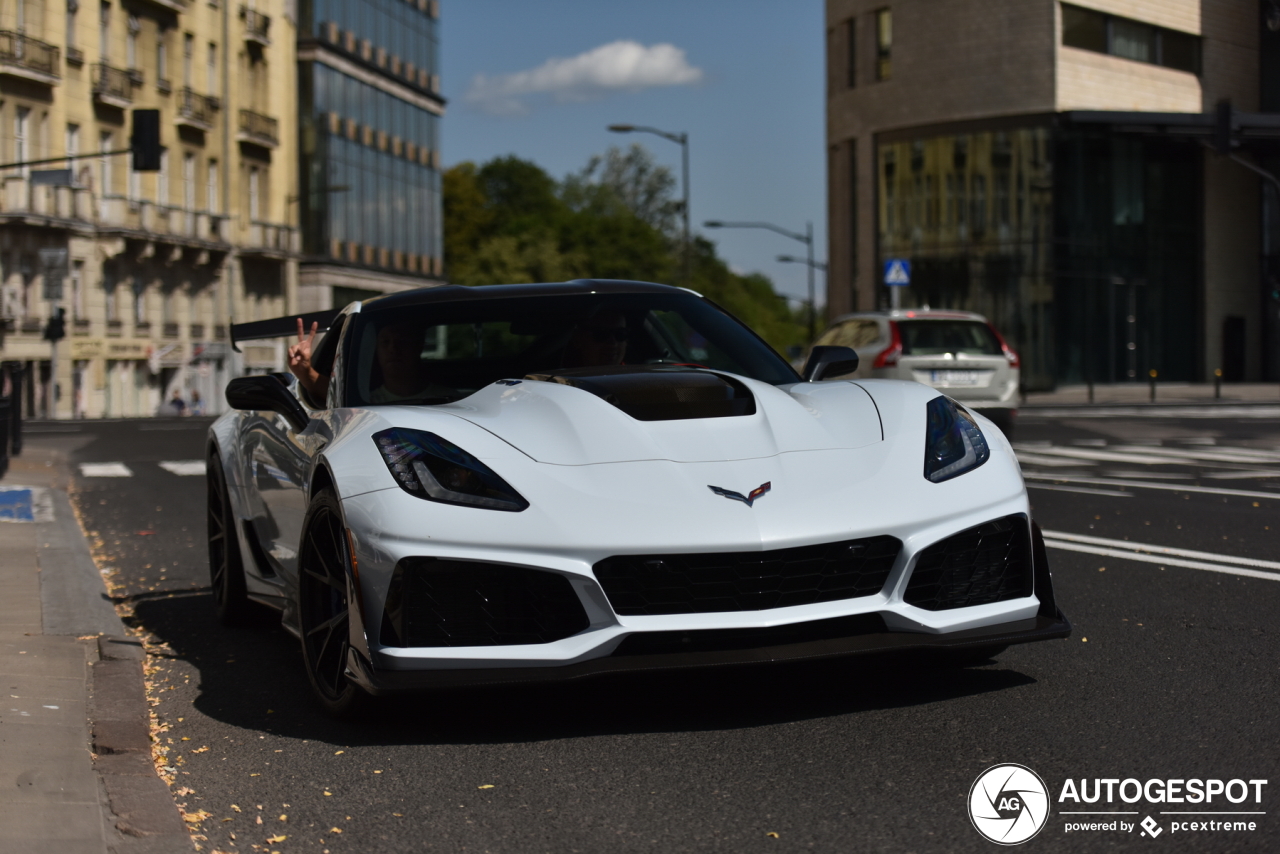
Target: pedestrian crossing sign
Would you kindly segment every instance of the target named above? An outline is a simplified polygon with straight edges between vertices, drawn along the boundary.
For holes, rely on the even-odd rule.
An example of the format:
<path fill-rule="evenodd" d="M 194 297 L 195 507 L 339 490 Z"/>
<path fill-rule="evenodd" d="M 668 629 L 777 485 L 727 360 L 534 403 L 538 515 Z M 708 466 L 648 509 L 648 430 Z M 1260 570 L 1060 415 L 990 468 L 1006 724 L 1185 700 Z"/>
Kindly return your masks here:
<path fill-rule="evenodd" d="M 910 282 L 910 272 L 911 264 L 909 260 L 903 259 L 887 259 L 884 264 L 884 284 L 888 286 L 908 286 Z"/>

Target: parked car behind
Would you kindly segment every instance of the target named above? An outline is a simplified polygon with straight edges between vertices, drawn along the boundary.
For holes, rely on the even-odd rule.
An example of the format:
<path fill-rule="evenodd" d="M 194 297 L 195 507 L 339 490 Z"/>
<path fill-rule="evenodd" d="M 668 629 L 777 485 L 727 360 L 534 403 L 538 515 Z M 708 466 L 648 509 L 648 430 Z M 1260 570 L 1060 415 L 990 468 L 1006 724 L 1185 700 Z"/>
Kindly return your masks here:
<path fill-rule="evenodd" d="M 852 313 L 837 318 L 814 345 L 842 345 L 854 348 L 860 356 L 860 368 L 854 376 L 913 380 L 936 388 L 995 422 L 1007 436 L 1011 436 L 1017 409 L 1020 368 L 1019 358 L 984 316 L 970 312 L 922 309 Z"/>

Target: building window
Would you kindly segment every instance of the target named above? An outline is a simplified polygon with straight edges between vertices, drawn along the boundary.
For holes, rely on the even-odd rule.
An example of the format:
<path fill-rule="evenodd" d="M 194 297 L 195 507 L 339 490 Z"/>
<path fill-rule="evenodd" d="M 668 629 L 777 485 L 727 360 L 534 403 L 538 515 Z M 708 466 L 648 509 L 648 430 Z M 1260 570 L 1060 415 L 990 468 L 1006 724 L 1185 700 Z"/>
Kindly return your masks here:
<path fill-rule="evenodd" d="M 189 33 L 185 33 L 183 41 L 183 85 L 188 88 L 191 86 L 192 78 L 192 67 L 194 48 L 194 36 Z"/>
<path fill-rule="evenodd" d="M 79 4 L 78 0 L 67 0 L 66 11 L 66 30 L 65 35 L 66 45 L 68 49 L 73 49 L 77 46 L 76 29 L 77 15 Z"/>
<path fill-rule="evenodd" d="M 886 8 L 875 11 L 877 52 L 876 61 L 876 80 L 888 80 L 891 76 L 892 23 L 891 10 Z"/>
<path fill-rule="evenodd" d="M 157 30 L 156 53 L 156 69 L 157 83 L 168 80 L 167 57 L 167 41 L 168 33 L 167 29 L 162 26 Z"/>
<path fill-rule="evenodd" d="M 101 156 L 99 160 L 99 177 L 100 181 L 99 196 L 109 195 L 113 188 L 112 160 L 110 156 Z M 113 135 L 109 132 L 101 132 L 99 138 L 99 152 L 108 152 L 112 150 Z"/>
<path fill-rule="evenodd" d="M 130 14 L 127 20 L 126 53 L 126 67 L 131 70 L 138 68 L 137 43 L 138 35 L 141 30 L 141 24 L 139 19 L 136 15 Z"/>
<path fill-rule="evenodd" d="M 857 44 L 856 33 L 857 35 L 856 19 L 850 18 L 846 25 L 846 48 L 847 52 L 846 63 L 846 83 L 849 88 L 855 87 L 857 76 L 856 72 Z"/>
<path fill-rule="evenodd" d="M 208 161 L 207 174 L 206 204 L 208 212 L 215 213 L 218 211 L 218 161 L 211 159 Z"/>
<path fill-rule="evenodd" d="M 78 320 L 86 317 L 83 287 L 83 279 L 84 261 L 75 260 L 70 271 L 72 314 L 73 319 Z"/>
<path fill-rule="evenodd" d="M 1062 44 L 1066 46 L 1107 54 L 1135 61 L 1158 65 L 1195 74 L 1200 74 L 1200 40 L 1198 36 L 1063 3 L 1062 8 Z"/>
<path fill-rule="evenodd" d="M 209 42 L 207 56 L 207 90 L 209 94 L 216 96 L 218 93 L 217 78 L 217 45 Z"/>
<path fill-rule="evenodd" d="M 196 209 L 196 161 L 195 154 L 189 152 L 184 154 L 183 169 L 183 193 L 184 199 L 183 206 L 188 212 Z"/>
<path fill-rule="evenodd" d="M 106 2 L 100 3 L 99 36 L 99 52 L 101 61 L 106 63 L 109 59 L 109 46 L 110 28 L 111 8 L 110 4 Z"/>
<path fill-rule="evenodd" d="M 104 268 L 102 281 L 104 293 L 105 319 L 109 321 L 117 321 L 120 319 L 117 313 L 118 309 L 116 295 L 116 284 L 114 273 Z"/>
<path fill-rule="evenodd" d="M 22 163 L 30 158 L 29 138 L 30 118 L 30 109 L 26 107 L 17 107 L 15 114 L 14 129 L 14 162 Z M 28 174 L 29 166 L 19 166 L 17 170 L 19 174 L 24 176 Z"/>
<path fill-rule="evenodd" d="M 169 176 L 169 158 L 167 150 L 162 150 L 160 156 L 159 169 L 157 173 L 157 203 L 163 206 L 167 206 L 170 199 Z"/>
<path fill-rule="evenodd" d="M 248 199 L 249 217 L 251 222 L 259 220 L 260 186 L 260 173 L 258 167 L 250 167 L 248 175 Z"/>

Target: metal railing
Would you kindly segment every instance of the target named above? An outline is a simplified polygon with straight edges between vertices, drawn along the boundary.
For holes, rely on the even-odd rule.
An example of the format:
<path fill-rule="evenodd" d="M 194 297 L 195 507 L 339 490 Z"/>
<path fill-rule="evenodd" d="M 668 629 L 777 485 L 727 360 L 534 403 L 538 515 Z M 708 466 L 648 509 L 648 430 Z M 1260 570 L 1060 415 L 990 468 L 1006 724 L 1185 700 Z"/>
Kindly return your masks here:
<path fill-rule="evenodd" d="M 21 33 L 10 31 L 0 31 L 0 64 L 12 65 L 53 76 L 59 76 L 59 64 L 60 52 L 59 48 Z"/>
<path fill-rule="evenodd" d="M 241 109 L 239 115 L 239 129 L 242 134 L 253 141 L 259 142 L 265 145 L 274 146 L 278 144 L 279 138 L 278 128 L 279 124 L 277 119 L 246 109 Z"/>
<path fill-rule="evenodd" d="M 255 10 L 242 6 L 240 12 L 245 25 L 246 38 L 266 44 L 270 44 L 269 33 L 271 18 Z"/>
<path fill-rule="evenodd" d="M 95 95 L 127 102 L 132 102 L 133 84 L 128 71 L 111 66 L 105 63 L 94 63 L 93 90 Z"/>
<path fill-rule="evenodd" d="M 181 90 L 178 105 L 178 114 L 182 118 L 209 128 L 213 126 L 215 115 L 220 106 L 220 101 L 216 98 L 197 93 L 189 87 L 185 87 Z"/>

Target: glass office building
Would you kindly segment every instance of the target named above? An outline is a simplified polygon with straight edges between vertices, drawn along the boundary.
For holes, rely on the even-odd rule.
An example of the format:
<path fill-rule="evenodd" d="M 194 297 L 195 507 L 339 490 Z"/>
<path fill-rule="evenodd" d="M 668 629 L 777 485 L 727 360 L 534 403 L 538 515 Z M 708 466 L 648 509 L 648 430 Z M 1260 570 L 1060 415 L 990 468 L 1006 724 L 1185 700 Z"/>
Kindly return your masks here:
<path fill-rule="evenodd" d="M 877 235 L 882 259 L 905 258 L 912 262 L 912 285 L 905 303 L 975 311 L 988 316 L 1021 353 L 1023 383 L 1029 389 L 1048 388 L 1059 382 L 1120 382 L 1145 379 L 1152 368 L 1164 379 L 1186 381 L 1198 376 L 1199 328 L 1195 320 L 1200 276 L 1200 154 L 1193 142 L 1125 133 L 1109 127 L 1076 127 L 1063 118 L 1050 116 L 977 123 L 935 134 L 922 130 L 881 136 L 878 147 Z"/>
<path fill-rule="evenodd" d="M 300 207 L 305 265 L 345 269 L 347 278 L 330 271 L 327 279 L 336 282 L 334 305 L 379 288 L 377 281 L 395 281 L 395 277 L 436 278 L 442 273 L 442 237 L 439 123 L 445 104 L 439 93 L 438 58 L 438 3 L 423 0 L 306 0 L 299 4 L 299 43 Z M 350 278 L 360 271 L 377 272 L 380 278 Z M 300 273 L 305 288 L 308 271 Z"/>

